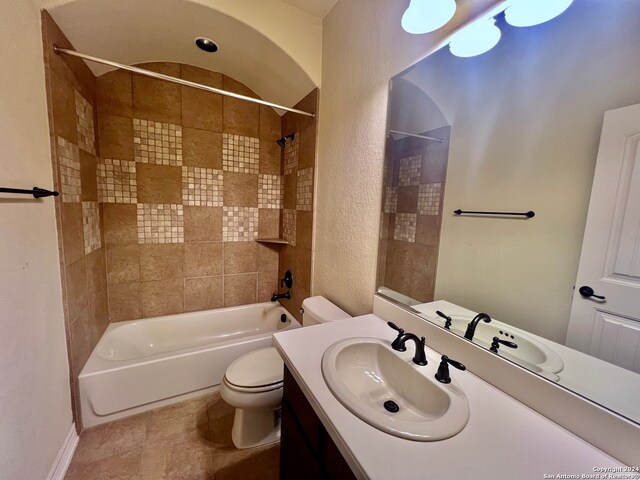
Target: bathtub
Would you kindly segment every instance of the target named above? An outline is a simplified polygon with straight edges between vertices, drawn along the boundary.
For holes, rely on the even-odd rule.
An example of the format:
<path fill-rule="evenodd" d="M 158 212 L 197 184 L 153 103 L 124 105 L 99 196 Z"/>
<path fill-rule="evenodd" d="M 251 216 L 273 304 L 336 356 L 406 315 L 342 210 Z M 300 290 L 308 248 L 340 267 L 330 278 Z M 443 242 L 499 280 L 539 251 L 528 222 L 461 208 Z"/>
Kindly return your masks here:
<path fill-rule="evenodd" d="M 301 326 L 280 304 L 267 302 L 257 304 L 113 323 L 106 329 L 79 376 L 79 388 L 83 426 L 89 427 L 172 403 L 217 389 L 229 364 L 245 353 L 271 345 L 271 335 L 276 332 Z"/>

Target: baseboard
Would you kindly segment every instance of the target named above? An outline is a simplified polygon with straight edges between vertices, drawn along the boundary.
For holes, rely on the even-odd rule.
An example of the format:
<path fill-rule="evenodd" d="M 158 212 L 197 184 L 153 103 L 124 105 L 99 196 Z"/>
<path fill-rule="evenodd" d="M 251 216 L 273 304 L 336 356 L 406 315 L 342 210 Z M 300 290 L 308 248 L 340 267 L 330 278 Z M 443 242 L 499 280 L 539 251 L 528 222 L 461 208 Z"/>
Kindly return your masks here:
<path fill-rule="evenodd" d="M 64 478 L 79 441 L 79 437 L 76 431 L 75 424 L 72 423 L 64 443 L 61 447 L 49 473 L 46 480 L 63 480 Z"/>

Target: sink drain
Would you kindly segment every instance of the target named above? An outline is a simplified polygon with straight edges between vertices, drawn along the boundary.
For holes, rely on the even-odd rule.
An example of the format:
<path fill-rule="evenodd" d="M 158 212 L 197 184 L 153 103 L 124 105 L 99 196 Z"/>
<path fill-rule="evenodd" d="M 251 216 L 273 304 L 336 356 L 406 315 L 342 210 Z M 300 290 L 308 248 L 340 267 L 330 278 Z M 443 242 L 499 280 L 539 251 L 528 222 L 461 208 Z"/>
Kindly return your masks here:
<path fill-rule="evenodd" d="M 391 413 L 396 413 L 399 411 L 399 407 L 397 403 L 392 400 L 386 400 L 383 405 L 386 410 Z"/>

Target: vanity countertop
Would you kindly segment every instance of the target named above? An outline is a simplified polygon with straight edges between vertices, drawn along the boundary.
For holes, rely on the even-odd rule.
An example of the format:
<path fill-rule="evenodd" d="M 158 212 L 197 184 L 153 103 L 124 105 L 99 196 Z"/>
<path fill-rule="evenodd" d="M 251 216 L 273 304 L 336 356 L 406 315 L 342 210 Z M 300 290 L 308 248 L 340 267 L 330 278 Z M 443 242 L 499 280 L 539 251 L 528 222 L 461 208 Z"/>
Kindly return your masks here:
<path fill-rule="evenodd" d="M 348 411 L 332 394 L 324 381 L 321 369 L 321 360 L 325 350 L 333 343 L 351 337 L 374 337 L 393 341 L 395 334 L 382 319 L 373 314 L 274 334 L 274 344 L 311 405 L 358 478 L 381 479 L 396 478 L 400 471 L 415 478 L 418 472 L 425 472 L 425 477 L 447 479 L 541 479 L 562 474 L 594 475 L 594 468 L 622 467 L 623 464 L 467 371 L 450 370 L 452 375 L 464 391 L 469 401 L 470 415 L 467 425 L 460 433 L 448 439 L 434 442 L 417 442 L 389 435 L 369 425 Z M 440 354 L 428 348 L 428 366 L 416 367 L 422 374 L 433 376 L 438 366 Z M 401 355 L 410 363 L 413 355 L 413 346 Z M 456 358 L 453 352 L 441 352 L 451 356 Z"/>

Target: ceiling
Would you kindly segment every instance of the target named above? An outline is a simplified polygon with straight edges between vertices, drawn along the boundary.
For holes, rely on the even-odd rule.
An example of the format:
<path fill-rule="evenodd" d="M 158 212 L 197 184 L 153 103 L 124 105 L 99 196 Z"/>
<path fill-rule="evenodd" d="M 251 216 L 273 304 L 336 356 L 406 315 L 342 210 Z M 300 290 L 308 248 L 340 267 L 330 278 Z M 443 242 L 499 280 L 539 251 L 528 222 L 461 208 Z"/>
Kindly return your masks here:
<path fill-rule="evenodd" d="M 319 70 L 321 55 L 321 20 L 309 11 L 324 12 L 335 0 L 286 0 L 290 4 L 300 4 L 295 9 L 280 0 L 246 0 L 229 2 L 225 0 L 40 0 L 41 7 L 46 8 L 77 50 L 98 57 L 129 65 L 146 62 L 163 61 L 185 63 L 220 72 L 242 82 L 266 100 L 287 106 L 293 106 L 319 84 Z M 212 55 L 198 50 L 193 43 L 194 36 L 208 36 L 219 44 L 220 51 Z M 95 75 L 99 75 L 112 69 L 103 65 L 87 63 Z"/>
<path fill-rule="evenodd" d="M 330 11 L 337 2 L 337 0 L 281 0 L 304 11 L 312 15 L 320 18 L 324 18 Z"/>

